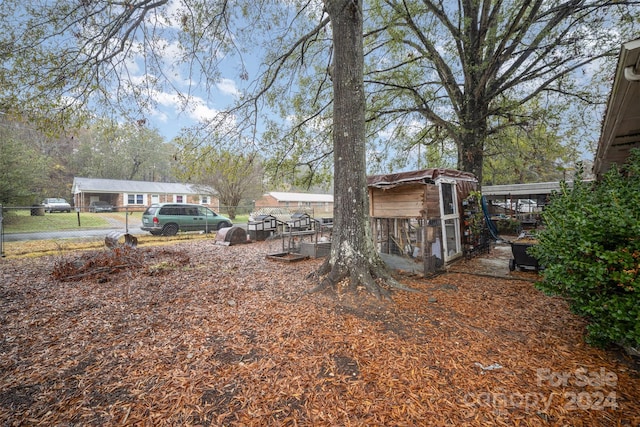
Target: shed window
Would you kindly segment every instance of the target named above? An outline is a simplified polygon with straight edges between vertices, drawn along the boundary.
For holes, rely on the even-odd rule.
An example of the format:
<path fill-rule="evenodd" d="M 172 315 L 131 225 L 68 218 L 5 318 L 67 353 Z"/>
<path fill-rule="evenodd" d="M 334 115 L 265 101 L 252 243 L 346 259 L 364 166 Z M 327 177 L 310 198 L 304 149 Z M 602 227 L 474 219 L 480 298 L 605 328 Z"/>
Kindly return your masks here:
<path fill-rule="evenodd" d="M 455 205 L 454 192 L 454 185 L 451 183 L 447 183 L 443 182 L 441 185 L 442 196 L 443 210 L 444 215 L 450 215 L 456 213 Z"/>

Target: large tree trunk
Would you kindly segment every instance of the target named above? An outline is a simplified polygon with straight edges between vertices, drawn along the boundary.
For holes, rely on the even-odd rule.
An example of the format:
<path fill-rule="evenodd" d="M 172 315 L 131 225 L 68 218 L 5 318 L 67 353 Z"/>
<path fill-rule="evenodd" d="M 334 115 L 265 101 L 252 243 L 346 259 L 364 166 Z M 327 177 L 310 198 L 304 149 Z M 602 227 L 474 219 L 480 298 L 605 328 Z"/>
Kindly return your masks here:
<path fill-rule="evenodd" d="M 388 283 L 393 282 L 373 245 L 369 216 L 369 206 L 366 174 L 365 141 L 365 99 L 363 77 L 363 28 L 361 0 L 324 0 L 332 24 L 334 47 L 334 63 L 332 75 L 334 92 L 333 133 L 335 187 L 334 192 L 334 224 L 331 253 L 318 273 L 323 279 L 318 289 L 334 288 L 344 281 L 352 291 L 362 286 L 378 297 L 388 296 L 388 292 L 375 280 L 381 278 Z"/>
<path fill-rule="evenodd" d="M 461 124 L 462 131 L 458 141 L 458 169 L 464 171 L 473 173 L 481 186 L 483 176 L 484 142 L 488 134 L 487 115 L 488 105 L 483 98 L 484 90 L 472 90 L 479 85 L 475 83 L 471 83 L 467 89 L 463 120 Z"/>
<path fill-rule="evenodd" d="M 486 129 L 471 128 L 466 130 L 460 138 L 460 142 L 458 148 L 458 169 L 466 172 L 470 172 L 474 174 L 481 185 L 483 177 L 484 143 L 484 139 L 486 138 Z"/>

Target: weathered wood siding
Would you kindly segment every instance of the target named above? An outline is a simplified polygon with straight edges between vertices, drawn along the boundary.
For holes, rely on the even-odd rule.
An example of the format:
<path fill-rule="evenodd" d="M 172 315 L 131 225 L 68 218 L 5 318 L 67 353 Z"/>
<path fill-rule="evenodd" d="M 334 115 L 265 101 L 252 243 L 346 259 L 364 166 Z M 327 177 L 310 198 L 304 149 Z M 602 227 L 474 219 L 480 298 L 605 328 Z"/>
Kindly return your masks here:
<path fill-rule="evenodd" d="M 426 184 L 425 187 L 425 202 L 424 206 L 425 210 L 425 214 L 424 217 L 427 219 L 436 219 L 440 218 L 440 200 L 439 187 L 434 184 Z"/>
<path fill-rule="evenodd" d="M 370 187 L 369 191 L 370 203 L 370 213 L 371 217 L 380 218 L 426 218 L 431 219 L 440 217 L 439 196 L 439 191 L 438 186 L 431 184 L 407 184 L 388 189 L 382 189 Z"/>
<path fill-rule="evenodd" d="M 424 185 L 420 184 L 410 184 L 401 186 L 386 190 L 370 187 L 370 213 L 372 217 L 381 218 L 414 218 L 421 217 L 424 200 Z"/>

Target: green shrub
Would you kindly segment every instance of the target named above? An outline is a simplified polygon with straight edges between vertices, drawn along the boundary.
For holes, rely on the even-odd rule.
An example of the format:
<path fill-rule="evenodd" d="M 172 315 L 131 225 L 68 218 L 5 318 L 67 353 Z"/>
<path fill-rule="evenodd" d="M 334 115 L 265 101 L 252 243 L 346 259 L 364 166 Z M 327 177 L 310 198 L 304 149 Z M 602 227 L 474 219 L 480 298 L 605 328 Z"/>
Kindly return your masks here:
<path fill-rule="evenodd" d="M 583 183 L 581 170 L 577 173 L 572 187 L 566 183 L 561 183 L 561 191 L 553 196 L 542 215 L 547 228 L 537 233 L 540 242 L 529 250 L 545 268 L 542 274 L 542 281 L 536 285 L 546 293 L 560 295 L 567 298 L 573 311 L 589 321 L 587 341 L 592 345 L 601 346 L 613 343 L 637 348 L 640 344 L 640 193 L 640 151 L 633 150 L 628 162 L 620 169 L 614 167 L 599 182 Z"/>

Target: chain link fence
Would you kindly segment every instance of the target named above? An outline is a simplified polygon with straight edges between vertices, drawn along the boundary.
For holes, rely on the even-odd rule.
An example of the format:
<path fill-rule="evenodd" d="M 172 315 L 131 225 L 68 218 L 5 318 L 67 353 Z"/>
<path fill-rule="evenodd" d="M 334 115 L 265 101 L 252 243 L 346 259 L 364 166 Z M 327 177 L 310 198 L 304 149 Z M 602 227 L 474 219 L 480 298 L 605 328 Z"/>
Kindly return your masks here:
<path fill-rule="evenodd" d="M 158 240 L 162 241 L 207 238 L 215 238 L 215 233 L 204 235 L 200 232 L 181 232 L 174 236 L 151 236 L 148 232 L 141 230 L 143 213 L 146 206 L 111 206 L 107 207 L 87 206 L 72 206 L 70 212 L 48 212 L 42 205 L 20 206 L 12 206 L 0 205 L 0 253 L 1 257 L 42 253 L 56 253 L 63 251 L 104 248 L 107 236 L 135 235 L 142 245 L 147 240 Z M 242 205 L 235 207 L 222 207 L 213 210 L 217 213 L 231 218 L 234 225 L 245 228 L 252 217 L 264 213 L 273 213 L 284 220 L 302 212 L 319 221 L 329 221 L 330 212 L 315 212 L 313 208 L 297 207 L 266 207 L 257 209 L 250 205 Z"/>

